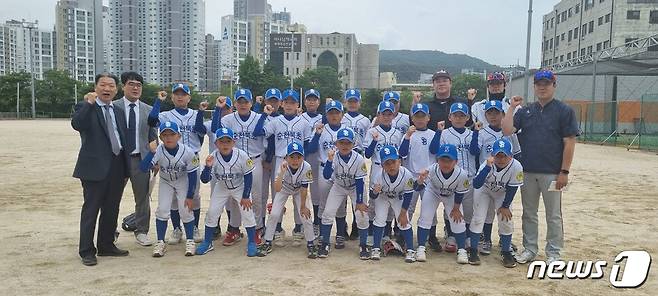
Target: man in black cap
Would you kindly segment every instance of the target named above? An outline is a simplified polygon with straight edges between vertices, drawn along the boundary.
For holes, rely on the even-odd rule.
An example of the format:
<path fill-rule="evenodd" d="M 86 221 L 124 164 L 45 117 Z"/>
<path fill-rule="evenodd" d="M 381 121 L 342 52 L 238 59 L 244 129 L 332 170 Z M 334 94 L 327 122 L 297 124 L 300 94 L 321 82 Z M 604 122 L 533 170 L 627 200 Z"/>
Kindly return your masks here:
<path fill-rule="evenodd" d="M 432 81 L 434 93 L 431 99 L 424 102 L 429 106 L 430 114 L 430 121 L 427 127 L 435 131 L 451 127 L 451 125 L 448 118 L 450 106 L 454 103 L 460 102 L 471 106 L 476 93 L 474 89 L 469 89 L 469 96 L 468 101 L 462 98 L 451 94 L 452 81 L 451 76 L 446 70 L 440 70 L 432 75 Z M 421 92 L 414 92 L 414 104 L 421 101 Z M 471 126 L 472 122 L 470 119 L 466 126 Z"/>

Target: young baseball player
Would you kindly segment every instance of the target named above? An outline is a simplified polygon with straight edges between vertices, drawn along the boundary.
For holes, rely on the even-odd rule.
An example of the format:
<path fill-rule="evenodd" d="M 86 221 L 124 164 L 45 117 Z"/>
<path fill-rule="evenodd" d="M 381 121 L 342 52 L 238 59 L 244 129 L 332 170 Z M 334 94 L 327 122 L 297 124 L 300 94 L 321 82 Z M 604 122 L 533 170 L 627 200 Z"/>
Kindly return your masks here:
<path fill-rule="evenodd" d="M 212 119 L 204 122 L 204 125 L 206 129 L 206 135 L 209 141 L 208 150 L 210 155 L 217 147 L 211 143 L 215 143 L 215 132 L 218 128 L 217 123 L 219 123 L 221 118 L 230 114 L 233 112 L 232 106 L 232 102 L 230 97 L 220 97 L 224 103 L 223 107 L 220 107 L 217 103 L 213 113 L 212 114 Z M 221 219 L 221 214 L 218 220 L 218 226 L 213 236 L 213 240 L 216 240 L 221 234 L 221 229 L 219 226 L 219 222 Z M 231 211 L 228 206 L 226 210 L 229 222 L 230 224 L 231 217 L 230 219 Z M 211 196 L 213 191 L 216 180 L 211 180 Z M 215 122 L 215 125 L 212 123 Z"/>
<path fill-rule="evenodd" d="M 315 133 L 308 147 L 309 152 L 319 151 L 320 168 L 317 172 L 318 176 L 317 180 L 320 194 L 319 201 L 318 215 L 323 218 L 323 213 L 326 206 L 327 200 L 331 186 L 331 182 L 327 179 L 322 177 L 324 168 L 328 159 L 329 151 L 334 149 L 337 138 L 337 132 L 344 127 L 341 123 L 343 115 L 343 105 L 338 101 L 333 100 L 325 105 L 325 112 L 327 120 L 326 124 L 320 123 L 316 125 Z M 335 216 L 337 228 L 335 244 L 335 249 L 342 249 L 345 247 L 346 227 L 346 201 L 341 204 Z"/>
<path fill-rule="evenodd" d="M 442 130 L 439 141 L 440 145 L 451 144 L 457 148 L 458 154 L 458 164 L 471 180 L 475 175 L 477 168 L 476 158 L 480 153 L 477 147 L 477 135 L 465 126 L 470 118 L 470 114 L 468 105 L 463 103 L 453 103 L 450 108 L 449 119 L 452 125 L 450 128 Z M 463 199 L 463 211 L 468 233 L 468 225 L 472 219 L 473 207 L 473 193 L 472 188 L 465 195 Z M 455 233 L 451 228 L 448 232 L 449 236 L 446 243 L 446 251 L 450 252 L 454 252 L 457 246 L 455 246 L 455 237 L 449 234 Z M 470 239 L 466 244 L 467 248 L 470 246 Z M 445 225 L 452 225 L 449 222 Z"/>
<path fill-rule="evenodd" d="M 374 238 L 371 256 L 371 260 L 379 260 L 381 251 L 381 242 L 388 215 L 389 209 L 393 210 L 397 219 L 398 226 L 404 239 L 406 250 L 405 262 L 412 263 L 416 261 L 416 252 L 413 246 L 413 235 L 411 222 L 408 216 L 408 209 L 411 202 L 415 181 L 411 172 L 405 168 L 401 166 L 401 160 L 397 148 L 391 145 L 386 145 L 379 150 L 379 158 L 382 162 L 383 172 L 376 178 L 371 180 L 370 198 L 375 209 L 375 213 L 373 225 L 373 234 Z"/>
<path fill-rule="evenodd" d="M 359 259 L 366 260 L 370 259 L 370 252 L 367 246 L 367 234 L 369 225 L 368 220 L 368 210 L 364 198 L 364 191 L 365 185 L 364 180 L 367 174 L 367 170 L 365 160 L 362 155 L 353 150 L 355 143 L 355 135 L 354 131 L 348 128 L 342 128 L 337 132 L 336 145 L 338 151 L 337 156 L 335 148 L 329 151 L 327 157 L 327 161 L 324 163 L 323 174 L 324 179 L 329 180 L 333 183 L 329 192 L 322 218 L 321 235 L 323 240 L 318 252 L 319 257 L 323 258 L 328 256 L 330 243 L 329 239 L 333 222 L 337 212 L 349 195 L 352 201 L 352 207 L 356 209 L 354 213 L 359 233 L 360 247 Z"/>
<path fill-rule="evenodd" d="M 352 129 L 354 132 L 354 150 L 358 153 L 363 155 L 363 143 L 366 132 L 370 129 L 370 120 L 359 112 L 361 103 L 361 92 L 357 89 L 348 89 L 344 95 L 344 103 L 347 111 L 344 115 L 341 123 L 345 126 Z M 351 229 L 349 236 L 350 239 L 356 239 L 358 236 L 358 228 L 355 215 L 353 215 L 353 219 Z"/>
<path fill-rule="evenodd" d="M 417 260 L 421 262 L 426 261 L 426 253 L 425 244 L 439 204 L 442 203 L 444 207 L 444 213 L 449 217 L 449 221 L 453 234 L 456 239 L 457 249 L 457 262 L 461 264 L 468 264 L 468 255 L 465 249 L 466 233 L 466 226 L 462 208 L 462 202 L 465 194 L 471 190 L 471 183 L 467 173 L 458 166 L 458 150 L 456 146 L 451 144 L 444 144 L 439 147 L 437 155 L 439 160 L 429 168 L 421 173 L 415 185 L 415 190 L 424 190 L 423 197 L 421 200 L 421 211 L 418 223 L 417 233 L 418 239 Z"/>
<path fill-rule="evenodd" d="M 198 173 L 198 156 L 188 147 L 179 143 L 181 135 L 178 125 L 174 122 L 167 121 L 160 124 L 160 137 L 162 144 L 158 145 L 152 141 L 150 145 L 151 151 L 144 159 L 140 165 L 140 169 L 144 172 L 148 172 L 153 166 L 159 166 L 159 173 L 160 177 L 158 199 L 158 206 L 156 212 L 156 222 L 157 240 L 153 252 L 153 257 L 163 257 L 166 251 L 165 237 L 167 224 L 171 214 L 171 203 L 177 203 L 184 226 L 186 237 L 186 243 L 185 256 L 193 256 L 195 252 L 194 230 L 193 199 L 196 188 Z"/>
<path fill-rule="evenodd" d="M 384 94 L 383 101 L 387 101 L 392 103 L 395 107 L 394 117 L 392 121 L 392 126 L 397 129 L 403 134 L 405 133 L 410 126 L 410 119 L 409 115 L 400 112 L 400 97 L 399 93 L 390 91 Z"/>
<path fill-rule="evenodd" d="M 378 112 L 376 120 L 379 124 L 368 131 L 364 139 L 365 157 L 371 159 L 370 180 L 378 179 L 382 172 L 381 162 L 379 157 L 381 148 L 387 145 L 398 147 L 402 141 L 403 135 L 400 131 L 392 126 L 392 121 L 395 116 L 395 107 L 391 102 L 383 101 L 378 104 Z M 369 198 L 369 213 L 371 228 L 374 217 L 374 206 Z M 385 236 L 390 236 L 392 219 L 390 220 L 387 219 L 386 225 Z"/>
<path fill-rule="evenodd" d="M 275 158 L 273 164 L 273 168 L 279 168 L 286 154 L 288 145 L 293 142 L 304 143 L 303 145 L 307 145 L 311 138 L 312 129 L 307 121 L 302 117 L 297 115 L 299 104 L 299 94 L 294 90 L 287 89 L 282 93 L 284 114 L 273 119 L 263 126 L 265 127 L 256 130 L 256 136 L 264 136 L 266 137 L 275 136 L 274 147 Z M 299 244 L 303 238 L 301 217 L 298 217 L 298 206 L 293 198 L 293 203 L 296 209 L 294 214 L 295 218 L 295 227 L 293 231 L 294 244 Z M 274 112 L 272 107 L 266 106 L 263 111 L 268 115 Z M 260 121 L 264 120 L 262 117 Z"/>
<path fill-rule="evenodd" d="M 227 128 L 219 128 L 216 132 L 216 150 L 206 158 L 205 166 L 201 175 L 201 181 L 206 184 L 212 179 L 217 179 L 206 218 L 205 238 L 196 251 L 197 256 L 205 254 L 214 249 L 212 236 L 217 226 L 217 219 L 230 198 L 240 203 L 241 220 L 248 234 L 247 257 L 262 256 L 257 247 L 255 240 L 255 228 L 256 224 L 250 196 L 251 192 L 253 177 L 252 173 L 254 165 L 247 153 L 235 147 L 234 132 Z"/>
<path fill-rule="evenodd" d="M 263 193 L 262 195 L 263 171 L 262 161 L 265 150 L 264 137 L 253 135 L 258 123 L 261 118 L 266 116 L 251 111 L 253 99 L 252 92 L 247 89 L 238 89 L 234 95 L 234 99 L 237 112 L 222 117 L 220 121 L 215 125 L 231 129 L 234 133 L 235 147 L 247 153 L 254 163 L 254 168 L 252 172 L 252 190 L 251 195 L 253 202 L 253 211 L 256 218 L 256 234 L 255 239 L 258 246 L 263 242 L 261 240 L 262 230 L 264 226 L 265 208 L 263 199 L 268 200 Z M 223 245 L 229 246 L 234 244 L 240 240 L 242 235 L 239 229 L 241 219 L 238 207 L 238 203 L 233 200 L 229 200 L 227 209 L 230 209 L 229 228 L 223 241 Z M 217 102 L 219 109 L 225 104 L 221 98 Z"/>
<path fill-rule="evenodd" d="M 268 208 L 268 203 L 270 192 L 272 192 L 272 198 L 274 195 L 274 178 L 276 174 L 276 170 L 273 166 L 275 146 L 275 139 L 274 135 L 269 137 L 263 137 L 263 141 L 265 149 L 261 162 L 263 171 L 262 176 L 263 180 L 261 192 L 262 197 L 261 199 L 263 211 L 262 220 L 263 226 L 265 222 L 265 209 Z M 280 116 L 280 108 L 282 100 L 282 94 L 280 90 L 275 88 L 270 88 L 265 92 L 264 96 L 257 96 L 254 110 L 260 110 L 260 114 L 265 118 L 265 124 Z M 278 223 L 275 235 L 275 242 L 281 242 L 285 232 L 282 228 L 280 223 Z M 264 106 L 270 106 L 273 111 L 270 115 L 263 113 Z"/>
<path fill-rule="evenodd" d="M 498 218 L 498 226 L 501 244 L 501 254 L 503 265 L 509 268 L 516 267 L 516 260 L 512 254 L 511 243 L 514 227 L 510 208 L 518 188 L 523 185 L 523 168 L 519 161 L 513 158 L 512 145 L 510 141 L 503 138 L 492 142 L 492 151 L 486 161 L 482 163 L 481 167 L 473 183 L 474 189 L 474 214 L 470 225 L 471 229 L 471 246 L 476 245 L 479 241 L 490 204 L 494 204 Z M 470 264 L 479 265 L 478 249 L 470 248 L 468 260 Z"/>
<path fill-rule="evenodd" d="M 308 121 L 310 126 L 314 127 L 319 123 L 323 123 L 323 116 L 318 109 L 320 105 L 320 92 L 314 89 L 308 89 L 304 95 L 304 104 L 307 110 L 301 116 Z M 313 228 L 315 237 L 319 236 L 320 222 L 319 209 L 321 192 L 319 190 L 318 182 L 314 182 L 309 184 L 313 207 Z M 313 172 L 320 172 L 320 161 L 318 152 L 310 153 L 307 152 L 304 159 L 310 164 Z"/>
<path fill-rule="evenodd" d="M 167 95 L 164 91 L 158 92 L 159 100 L 155 100 L 152 110 L 148 118 L 149 125 L 153 127 L 157 126 L 162 122 L 174 122 L 179 126 L 181 137 L 180 143 L 190 148 L 198 156 L 201 149 L 203 139 L 206 133 L 206 129 L 203 123 L 203 114 L 208 106 L 208 102 L 201 102 L 198 112 L 187 107 L 191 99 L 191 91 L 188 85 L 184 83 L 175 83 L 172 88 L 172 98 L 175 108 L 169 111 L 160 112 L 160 103 L 166 99 Z M 174 228 L 168 243 L 175 244 L 179 242 L 182 238 L 182 232 L 180 228 L 180 216 L 177 203 L 173 203 L 171 209 L 171 217 Z M 195 221 L 194 236 L 195 241 L 199 242 L 203 239 L 198 230 L 198 226 L 200 215 L 200 198 L 199 191 L 200 183 L 197 177 L 196 191 L 194 195 L 194 202 L 193 209 Z"/>
<path fill-rule="evenodd" d="M 297 200 L 299 207 L 295 207 L 302 218 L 305 239 L 307 244 L 308 258 L 313 259 L 317 258 L 317 250 L 314 243 L 315 236 L 313 232 L 313 226 L 310 209 L 312 208 L 312 203 L 308 195 L 308 187 L 313 181 L 313 176 L 312 169 L 309 163 L 304 160 L 304 151 L 303 144 L 296 142 L 292 142 L 287 147 L 286 158 L 282 162 L 275 183 L 276 194 L 273 200 L 271 213 L 267 221 L 266 231 L 264 236 L 265 242 L 261 248 L 262 253 L 267 254 L 272 251 L 272 241 L 274 237 L 275 226 L 281 219 L 283 215 L 284 206 L 290 196 Z"/>

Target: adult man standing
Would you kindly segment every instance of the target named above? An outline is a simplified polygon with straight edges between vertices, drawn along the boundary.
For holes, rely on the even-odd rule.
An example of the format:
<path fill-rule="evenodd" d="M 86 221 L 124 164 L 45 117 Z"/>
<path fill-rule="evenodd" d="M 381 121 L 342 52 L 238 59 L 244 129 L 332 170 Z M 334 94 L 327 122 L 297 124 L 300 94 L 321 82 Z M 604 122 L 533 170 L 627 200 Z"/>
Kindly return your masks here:
<path fill-rule="evenodd" d="M 79 251 L 83 264 L 88 266 L 97 265 L 96 253 L 100 256 L 128 256 L 128 251 L 117 248 L 114 242 L 114 237 L 121 198 L 126 180 L 130 175 L 130 164 L 129 156 L 125 149 L 126 121 L 124 114 L 114 108 L 112 100 L 117 93 L 118 77 L 103 72 L 95 77 L 95 92 L 85 95 L 85 100 L 76 105 L 71 124 L 74 129 L 80 133 L 81 145 L 73 177 L 81 179 L 84 200 L 81 211 Z M 98 230 L 96 246 L 94 244 L 94 234 L 98 218 Z"/>
<path fill-rule="evenodd" d="M 152 107 L 140 100 L 142 95 L 143 83 L 143 77 L 139 74 L 135 72 L 126 72 L 121 75 L 121 80 L 123 87 L 124 97 L 112 102 L 117 110 L 125 115 L 127 128 L 126 135 L 126 146 L 124 150 L 130 155 L 131 168 L 130 173 L 130 180 L 135 201 L 134 224 L 136 228 L 134 232 L 135 238 L 137 243 L 143 246 L 149 246 L 154 243 L 148 236 L 150 221 L 150 201 L 149 188 L 150 174 L 143 172 L 139 169 L 139 163 L 149 154 L 149 142 L 157 139 L 157 130 L 148 126 L 148 115 L 151 111 Z"/>
<path fill-rule="evenodd" d="M 520 144 L 524 155 L 521 160 L 524 171 L 524 184 L 521 189 L 523 210 L 522 221 L 524 251 L 516 256 L 516 260 L 523 264 L 534 260 L 538 252 L 538 210 L 540 194 L 543 198 L 546 215 L 547 230 L 545 252 L 548 263 L 560 260 L 560 253 L 563 246 L 563 224 L 561 208 L 561 200 L 562 194 L 560 190 L 568 184 L 568 177 L 575 149 L 576 138 L 580 133 L 574 111 L 571 107 L 554 98 L 556 87 L 556 77 L 552 71 L 543 70 L 537 72 L 534 76 L 534 92 L 538 100 L 520 109 L 514 115 L 514 111 L 522 102 L 523 98 L 517 96 L 513 97 L 511 103 L 503 121 L 503 133 L 508 136 L 517 133 Z"/>

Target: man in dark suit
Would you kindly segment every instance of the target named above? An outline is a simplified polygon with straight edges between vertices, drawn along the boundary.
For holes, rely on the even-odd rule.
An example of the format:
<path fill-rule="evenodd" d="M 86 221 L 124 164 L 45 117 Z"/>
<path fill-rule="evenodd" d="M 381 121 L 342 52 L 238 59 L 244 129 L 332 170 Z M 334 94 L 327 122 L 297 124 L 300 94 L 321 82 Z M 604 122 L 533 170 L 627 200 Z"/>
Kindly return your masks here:
<path fill-rule="evenodd" d="M 153 110 L 151 106 L 141 101 L 142 89 L 144 81 L 142 76 L 135 72 L 126 72 L 121 74 L 121 81 L 124 94 L 123 98 L 113 101 L 113 104 L 117 110 L 125 115 L 127 129 L 125 150 L 130 156 L 131 167 L 130 174 L 130 179 L 135 201 L 134 223 L 136 228 L 134 232 L 136 242 L 140 245 L 145 246 L 149 246 L 154 243 L 148 236 L 150 221 L 150 203 L 149 188 L 150 174 L 143 172 L 139 169 L 139 163 L 149 154 L 149 142 L 157 139 L 157 131 L 148 125 L 148 114 Z"/>
<path fill-rule="evenodd" d="M 129 156 L 125 149 L 126 121 L 124 113 L 115 109 L 111 101 L 117 93 L 118 77 L 105 73 L 96 75 L 95 82 L 95 92 L 85 95 L 85 100 L 75 106 L 75 111 L 71 123 L 72 127 L 80 133 L 81 145 L 73 177 L 81 179 L 84 200 L 81 211 L 79 251 L 83 264 L 88 266 L 97 265 L 96 253 L 100 256 L 128 256 L 128 251 L 117 248 L 114 243 L 114 234 L 116 229 L 119 207 L 125 183 L 130 174 L 130 161 Z M 98 218 L 98 230 L 96 246 L 94 244 L 94 234 Z"/>

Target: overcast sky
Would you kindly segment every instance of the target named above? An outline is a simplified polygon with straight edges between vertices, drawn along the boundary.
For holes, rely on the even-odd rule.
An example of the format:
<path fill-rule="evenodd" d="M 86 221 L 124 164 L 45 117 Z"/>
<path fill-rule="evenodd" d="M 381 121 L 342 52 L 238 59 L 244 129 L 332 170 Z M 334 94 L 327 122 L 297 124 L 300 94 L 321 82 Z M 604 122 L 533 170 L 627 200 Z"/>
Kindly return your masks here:
<path fill-rule="evenodd" d="M 525 64 L 525 52 L 528 0 L 414 0 L 410 1 L 388 0 L 336 0 L 328 1 L 296 0 L 268 0 L 274 11 L 282 11 L 284 7 L 292 13 L 293 22 L 303 23 L 307 26 L 309 33 L 328 33 L 332 32 L 355 33 L 360 43 L 378 43 L 381 49 L 395 49 L 438 50 L 450 53 L 461 53 L 470 55 L 498 65 Z M 11 19 L 39 20 L 40 28 L 51 28 L 55 21 L 54 11 L 57 0 L 0 0 L 1 5 L 0 18 L 1 22 Z M 541 33 L 541 25 L 542 15 L 551 11 L 557 0 L 534 1 L 531 58 L 531 66 L 537 67 L 540 63 Z M 221 16 L 232 14 L 233 0 L 206 0 L 206 32 L 218 35 Z"/>

